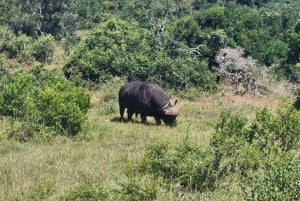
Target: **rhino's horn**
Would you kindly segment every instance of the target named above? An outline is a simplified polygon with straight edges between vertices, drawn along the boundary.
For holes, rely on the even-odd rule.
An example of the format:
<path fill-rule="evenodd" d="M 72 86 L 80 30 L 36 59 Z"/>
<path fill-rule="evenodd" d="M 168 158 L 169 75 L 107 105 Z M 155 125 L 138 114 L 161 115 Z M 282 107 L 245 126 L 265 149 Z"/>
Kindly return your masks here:
<path fill-rule="evenodd" d="M 177 107 L 173 106 L 171 107 L 167 107 L 169 108 L 164 109 L 164 113 L 167 115 L 173 116 L 177 116 L 179 113 L 179 109 L 178 111 Z"/>

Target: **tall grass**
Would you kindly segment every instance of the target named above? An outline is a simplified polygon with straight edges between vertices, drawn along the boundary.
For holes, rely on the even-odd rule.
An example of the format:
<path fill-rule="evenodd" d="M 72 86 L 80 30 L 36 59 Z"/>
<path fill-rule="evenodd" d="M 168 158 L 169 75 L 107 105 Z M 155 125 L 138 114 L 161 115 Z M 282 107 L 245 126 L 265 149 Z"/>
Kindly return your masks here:
<path fill-rule="evenodd" d="M 119 121 L 119 114 L 117 100 L 117 91 L 124 81 L 118 79 L 113 82 L 92 92 L 92 99 L 93 105 L 88 114 L 88 123 L 85 127 L 84 131 L 74 138 L 62 137 L 56 137 L 50 142 L 20 143 L 13 141 L 7 141 L 3 139 L 0 142 L 0 200 L 110 200 L 123 200 L 120 194 L 122 183 L 129 181 L 125 171 L 129 161 L 137 161 L 142 158 L 147 147 L 160 142 L 167 143 L 169 147 L 174 147 L 187 138 L 204 149 L 209 145 L 210 138 L 221 111 L 225 108 L 229 109 L 235 113 L 242 113 L 246 115 L 252 115 L 256 107 L 266 106 L 272 108 L 276 106 L 277 102 L 273 97 L 264 97 L 260 98 L 252 97 L 247 98 L 214 96 L 197 98 L 193 101 L 179 99 L 178 106 L 180 111 L 177 127 L 171 128 L 164 125 L 156 126 L 153 118 L 148 117 L 149 125 L 141 125 L 139 117 L 132 122 L 126 123 Z M 241 200 L 239 185 L 231 181 L 223 181 L 221 187 L 215 191 L 200 194 L 196 192 L 188 192 L 185 196 L 185 200 Z M 176 186 L 171 186 L 168 190 L 161 187 L 152 190 L 158 191 L 156 200 L 183 200 L 177 193 Z M 141 178 L 137 183 L 143 188 L 151 188 L 162 181 L 146 178 Z M 2 121 L 1 126 L 4 130 L 8 125 Z"/>

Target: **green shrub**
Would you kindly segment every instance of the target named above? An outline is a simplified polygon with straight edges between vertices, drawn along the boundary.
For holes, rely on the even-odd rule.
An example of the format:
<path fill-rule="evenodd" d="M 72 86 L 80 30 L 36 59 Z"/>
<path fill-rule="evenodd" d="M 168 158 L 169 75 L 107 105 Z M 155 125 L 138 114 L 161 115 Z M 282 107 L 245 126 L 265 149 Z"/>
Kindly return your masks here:
<path fill-rule="evenodd" d="M 121 184 L 121 189 L 117 192 L 121 195 L 121 199 L 125 201 L 132 201 L 151 200 L 155 200 L 157 196 L 158 190 L 158 189 L 155 178 L 150 177 L 146 176 L 145 177 L 141 177 L 135 176 L 137 177 L 130 177 L 128 181 Z"/>
<path fill-rule="evenodd" d="M 84 183 L 85 184 L 80 184 L 76 186 L 72 189 L 65 193 L 66 194 L 62 196 L 57 200 L 64 201 L 72 201 L 76 200 L 85 201 L 95 201 L 93 200 L 103 201 L 107 200 L 108 194 L 104 189 L 103 187 L 99 185 L 95 185 Z"/>
<path fill-rule="evenodd" d="M 44 35 L 40 36 L 37 40 L 36 39 L 32 47 L 32 55 L 37 61 L 44 62 L 48 63 L 49 62 L 53 59 L 52 58 L 54 51 L 54 38 L 52 35 L 48 34 L 49 35 Z"/>
<path fill-rule="evenodd" d="M 59 76 L 53 71 L 47 71 L 40 68 L 36 68 L 30 73 L 24 73 L 20 72 L 4 75 L 0 82 L 0 114 L 10 117 L 13 120 L 19 120 L 22 124 L 23 132 L 28 138 L 32 137 L 34 132 L 50 129 L 55 132 L 48 132 L 54 135 L 60 134 L 73 135 L 77 134 L 82 128 L 82 126 L 85 121 L 85 116 L 90 106 L 90 96 L 82 89 L 75 87 L 74 84 Z M 28 127 L 29 129 L 23 129 Z"/>
<path fill-rule="evenodd" d="M 8 26 L 0 26 L 0 52 L 4 51 L 8 49 L 9 42 L 12 40 L 14 40 L 15 36 L 13 32 L 10 30 Z"/>
<path fill-rule="evenodd" d="M 55 82 L 49 82 L 44 84 L 44 86 L 37 89 L 35 98 L 33 101 L 37 114 L 40 118 L 41 123 L 44 123 L 46 126 L 53 127 L 59 131 L 59 133 L 64 133 L 73 135 L 79 132 L 81 128 L 82 124 L 85 120 L 85 114 L 90 105 L 89 100 L 89 96 L 86 95 L 84 91 L 79 89 L 72 85 L 68 82 L 64 81 L 57 81 Z"/>
<path fill-rule="evenodd" d="M 73 81 L 77 84 L 86 85 L 91 81 L 95 83 L 105 83 L 117 76 L 126 79 L 127 81 L 136 80 L 155 82 L 163 86 L 178 89 L 186 89 L 193 86 L 201 88 L 203 90 L 210 90 L 212 91 L 216 89 L 216 84 L 214 76 L 209 71 L 208 64 L 204 59 L 200 60 L 196 57 L 188 55 L 179 55 L 175 58 L 166 51 L 156 49 L 154 43 L 154 39 L 149 30 L 140 27 L 135 21 L 129 22 L 115 18 L 112 18 L 100 24 L 93 31 L 77 48 L 74 55 L 70 59 L 64 67 L 64 72 L 67 78 Z"/>
<path fill-rule="evenodd" d="M 198 147 L 187 141 L 186 141 L 176 147 L 175 152 L 171 152 L 166 144 L 159 144 L 149 147 L 139 165 L 138 170 L 143 173 L 155 175 L 156 177 L 160 177 L 164 178 L 168 182 L 177 183 L 187 189 L 192 190 L 197 190 L 202 192 L 207 190 L 211 190 L 215 188 L 216 175 L 214 170 L 211 165 L 211 158 L 212 154 L 208 152 L 201 151 Z"/>
<path fill-rule="evenodd" d="M 6 74 L 1 78 L 0 83 L 0 111 L 1 115 L 4 115 L 18 117 L 24 116 L 24 107 L 23 103 L 28 97 L 29 92 L 33 82 L 33 77 L 30 75 L 24 73 L 16 72 L 18 73 L 10 74 Z"/>
<path fill-rule="evenodd" d="M 223 112 L 212 138 L 211 145 L 214 152 L 213 167 L 217 173 L 217 178 L 227 177 L 231 174 L 236 174 L 240 177 L 245 193 L 246 200 L 296 200 L 299 195 L 299 160 L 299 156 L 292 154 L 286 158 L 286 154 L 299 148 L 300 131 L 299 127 L 300 119 L 300 114 L 289 104 L 283 103 L 278 109 L 277 114 L 273 114 L 266 109 L 257 110 L 255 118 L 252 121 L 238 115 L 232 115 L 228 112 Z"/>
<path fill-rule="evenodd" d="M 195 144 L 185 140 L 173 148 L 166 143 L 159 143 L 149 146 L 141 160 L 136 164 L 129 166 L 132 171 L 127 171 L 127 175 L 132 182 L 141 177 L 152 177 L 165 183 L 168 189 L 172 185 L 179 184 L 179 186 L 188 191 L 195 191 L 203 192 L 212 191 L 221 185 L 222 180 L 237 178 L 240 185 L 243 185 L 244 192 L 251 198 L 257 196 L 256 189 L 265 182 L 270 182 L 266 188 L 261 189 L 268 189 L 257 193 L 267 192 L 269 196 L 272 188 L 279 189 L 281 193 L 274 197 L 277 198 L 297 198 L 293 195 L 299 196 L 299 183 L 294 183 L 299 180 L 299 160 L 295 154 L 291 154 L 291 158 L 285 158 L 286 154 L 298 150 L 300 129 L 299 131 L 300 114 L 290 105 L 284 104 L 278 110 L 277 114 L 272 114 L 266 109 L 257 110 L 256 117 L 250 120 L 240 115 L 233 115 L 229 112 L 223 111 L 217 124 L 216 129 L 212 136 L 210 146 L 204 151 Z M 284 173 L 286 168 L 289 172 L 288 175 L 280 174 L 282 178 L 272 177 L 268 181 L 268 176 L 278 169 Z M 287 166 L 282 168 L 283 162 L 277 163 L 276 161 L 283 159 L 288 161 L 294 157 L 297 159 L 290 160 L 291 168 Z M 286 186 L 295 185 L 285 193 L 282 188 L 288 181 L 292 181 Z M 280 186 L 276 180 L 277 178 L 285 183 Z M 262 176 L 263 180 L 253 180 L 258 176 Z M 276 169 L 272 170 L 272 165 L 269 164 L 275 164 Z M 258 181 L 259 185 L 254 183 Z"/>
<path fill-rule="evenodd" d="M 4 33 L 0 32 L 0 36 L 3 34 L 10 34 L 6 36 L 5 36 L 3 40 L 0 40 L 0 51 L 4 51 L 8 52 L 8 56 L 11 58 L 16 58 L 18 62 L 27 64 L 31 64 L 34 60 L 47 63 L 51 61 L 54 51 L 54 37 L 51 35 L 43 35 L 35 39 L 23 34 L 16 36 L 11 33 L 7 31 L 9 33 L 6 33 L 4 28 Z"/>
<path fill-rule="evenodd" d="M 278 111 L 276 116 L 272 114 L 266 109 L 257 110 L 256 117 L 252 122 L 239 115 L 232 115 L 228 112 L 222 112 L 219 123 L 217 124 L 216 131 L 213 135 L 211 143 L 215 154 L 214 163 L 214 168 L 218 171 L 220 175 L 226 175 L 232 172 L 238 172 L 245 176 L 244 173 L 248 170 L 255 170 L 264 165 L 265 164 L 263 159 L 275 155 L 281 155 L 293 149 L 297 148 L 300 137 L 300 114 L 290 105 L 283 104 Z"/>
<path fill-rule="evenodd" d="M 287 154 L 282 158 L 268 161 L 266 169 L 263 175 L 259 177 L 252 178 L 243 189 L 244 195 L 245 200 L 261 201 L 268 200 L 287 200 L 294 201 L 299 200 L 300 192 L 300 157 L 296 157 L 291 154 Z"/>
<path fill-rule="evenodd" d="M 21 34 L 20 36 L 14 37 L 10 40 L 7 42 L 6 47 L 6 51 L 8 52 L 8 56 L 11 58 L 15 58 L 21 53 L 24 51 L 29 51 L 27 50 L 31 49 L 33 41 L 31 37 L 26 36 L 25 34 Z"/>

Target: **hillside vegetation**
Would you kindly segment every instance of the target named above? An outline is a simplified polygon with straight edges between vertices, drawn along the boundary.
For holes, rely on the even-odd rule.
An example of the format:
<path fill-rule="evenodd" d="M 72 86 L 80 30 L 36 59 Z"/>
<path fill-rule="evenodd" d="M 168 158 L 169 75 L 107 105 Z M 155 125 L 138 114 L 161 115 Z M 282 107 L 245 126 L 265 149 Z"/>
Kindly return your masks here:
<path fill-rule="evenodd" d="M 0 1 L 0 200 L 188 200 L 300 200 L 300 115 L 299 111 L 300 89 L 300 5 L 298 1 L 261 0 L 188 0 L 140 1 L 136 0 L 84 1 L 13 0 L 15 1 Z M 119 117 L 118 92 L 121 86 L 132 80 L 155 82 L 162 86 L 170 96 L 173 103 L 177 98 L 180 113 L 177 119 L 178 127 L 157 126 L 153 118 L 148 117 L 148 125 L 141 124 L 140 116 L 130 122 L 121 122 Z"/>

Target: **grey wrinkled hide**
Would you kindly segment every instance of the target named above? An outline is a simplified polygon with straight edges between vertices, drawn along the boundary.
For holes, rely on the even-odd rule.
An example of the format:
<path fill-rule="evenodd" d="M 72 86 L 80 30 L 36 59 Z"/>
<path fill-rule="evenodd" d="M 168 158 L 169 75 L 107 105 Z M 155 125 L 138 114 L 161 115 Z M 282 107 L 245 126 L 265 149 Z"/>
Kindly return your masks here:
<path fill-rule="evenodd" d="M 119 103 L 121 119 L 123 119 L 125 109 L 127 108 L 128 120 L 131 120 L 133 114 L 140 114 L 143 123 L 147 123 L 147 116 L 153 116 L 155 119 L 157 124 L 161 124 L 162 119 L 166 125 L 176 126 L 176 118 L 179 114 L 178 110 L 175 105 L 171 105 L 169 97 L 163 89 L 158 85 L 154 83 L 147 83 L 139 81 L 133 81 L 128 83 L 121 88 L 119 92 Z"/>

